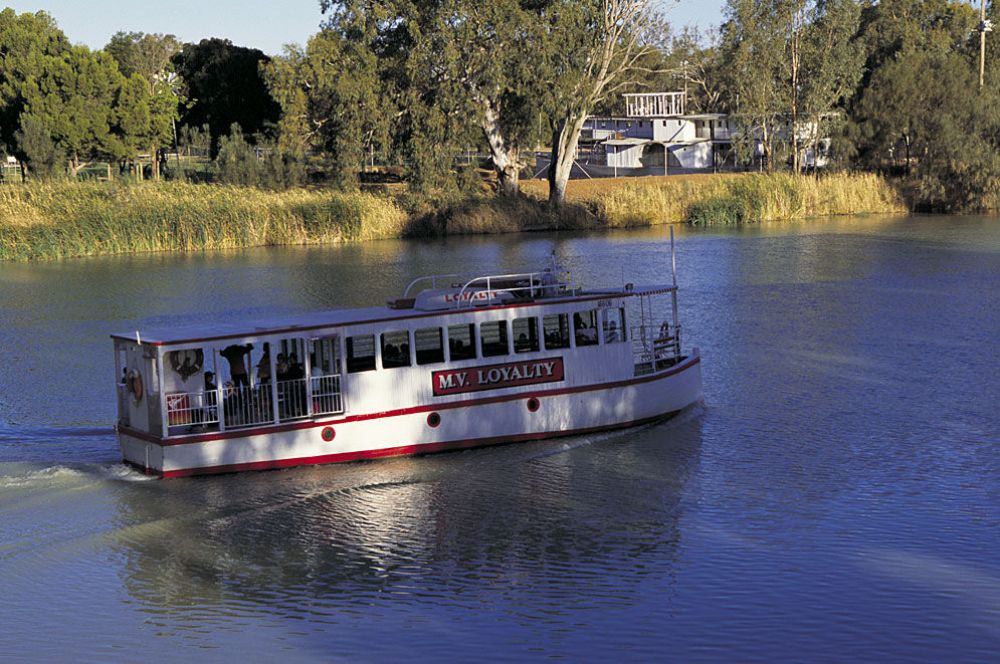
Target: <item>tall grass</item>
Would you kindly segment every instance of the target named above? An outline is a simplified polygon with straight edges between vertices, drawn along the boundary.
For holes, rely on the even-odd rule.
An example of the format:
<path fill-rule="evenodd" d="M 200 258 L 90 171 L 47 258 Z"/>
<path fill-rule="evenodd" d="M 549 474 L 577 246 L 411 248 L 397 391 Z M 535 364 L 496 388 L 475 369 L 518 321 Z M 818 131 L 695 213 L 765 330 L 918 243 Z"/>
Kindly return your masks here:
<path fill-rule="evenodd" d="M 819 178 L 786 174 L 730 174 L 574 181 L 569 184 L 568 199 L 586 206 L 608 227 L 624 227 L 686 222 L 702 224 L 747 223 L 788 220 L 806 217 L 852 214 L 906 212 L 906 207 L 899 195 L 884 179 L 876 175 L 843 173 L 827 175 Z M 531 182 L 526 188 L 537 196 L 544 196 L 545 189 Z"/>
<path fill-rule="evenodd" d="M 407 221 L 405 213 L 390 199 L 362 193 L 340 193 L 300 189 L 283 192 L 262 191 L 254 188 L 176 183 L 149 183 L 125 185 L 102 183 L 61 183 L 0 186 L 0 260 L 23 260 L 155 251 L 220 249 L 283 244 L 304 244 L 397 237 L 403 233 Z"/>
<path fill-rule="evenodd" d="M 256 246 L 323 243 L 419 235 L 499 233 L 541 229 L 598 229 L 685 222 L 700 224 L 746 223 L 843 214 L 903 212 L 906 208 L 888 184 L 876 175 L 839 174 L 816 178 L 777 174 L 769 175 L 747 174 L 576 181 L 570 182 L 568 205 L 554 211 L 542 202 L 544 182 L 526 182 L 524 187 L 533 198 L 484 198 L 455 202 L 426 200 L 422 205 L 397 196 L 295 189 L 279 193 L 247 187 L 170 182 L 130 184 L 91 182 L 66 182 L 0 186 L 0 260 L 24 260 L 141 252 L 212 250 Z"/>

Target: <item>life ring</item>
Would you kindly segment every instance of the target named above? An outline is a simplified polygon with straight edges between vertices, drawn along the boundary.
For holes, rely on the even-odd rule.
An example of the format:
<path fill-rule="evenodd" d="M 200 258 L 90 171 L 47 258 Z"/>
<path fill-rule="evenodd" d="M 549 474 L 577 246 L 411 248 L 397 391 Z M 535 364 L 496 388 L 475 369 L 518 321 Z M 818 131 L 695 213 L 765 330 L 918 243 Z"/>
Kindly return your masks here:
<path fill-rule="evenodd" d="M 143 395 L 143 385 L 141 373 L 134 369 L 128 374 L 127 384 L 129 393 L 132 395 L 133 400 L 137 404 L 142 401 Z"/>
<path fill-rule="evenodd" d="M 181 376 L 182 380 L 186 381 L 191 376 L 201 371 L 204 361 L 204 352 L 200 349 L 190 349 L 188 350 L 179 350 L 168 353 L 168 358 L 172 369 Z"/>

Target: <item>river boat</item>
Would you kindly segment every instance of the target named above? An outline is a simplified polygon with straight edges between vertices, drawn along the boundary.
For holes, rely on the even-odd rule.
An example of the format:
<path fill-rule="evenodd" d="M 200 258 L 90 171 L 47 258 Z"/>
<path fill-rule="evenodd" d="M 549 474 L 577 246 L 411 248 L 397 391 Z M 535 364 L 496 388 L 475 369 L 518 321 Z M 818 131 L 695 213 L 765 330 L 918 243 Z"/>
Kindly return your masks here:
<path fill-rule="evenodd" d="M 675 264 L 671 249 L 672 284 L 583 289 L 555 264 L 539 271 L 514 274 L 422 277 L 410 283 L 401 296 L 379 307 L 327 311 L 245 322 L 221 321 L 217 324 L 112 335 L 118 381 L 117 439 L 125 462 L 151 476 L 170 477 L 280 468 L 452 450 L 631 427 L 669 417 L 703 398 L 699 352 L 682 352 Z"/>

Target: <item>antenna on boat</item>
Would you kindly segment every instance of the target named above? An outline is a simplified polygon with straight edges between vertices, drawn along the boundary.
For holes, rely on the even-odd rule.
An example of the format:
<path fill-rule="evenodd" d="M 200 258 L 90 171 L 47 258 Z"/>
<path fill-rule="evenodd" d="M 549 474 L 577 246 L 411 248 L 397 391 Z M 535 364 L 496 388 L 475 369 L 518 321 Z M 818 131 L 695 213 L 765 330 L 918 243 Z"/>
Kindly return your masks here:
<path fill-rule="evenodd" d="M 141 343 L 140 334 L 138 330 L 136 330 L 136 337 L 137 345 L 141 345 Z"/>
<path fill-rule="evenodd" d="M 678 305 L 677 288 L 678 284 L 677 280 L 676 257 L 674 229 L 671 225 L 670 230 L 671 262 L 673 285 L 673 290 L 671 294 L 673 323 L 674 327 L 674 337 L 676 338 L 679 350 L 680 338 L 680 331 Z"/>
<path fill-rule="evenodd" d="M 670 228 L 670 240 L 671 262 L 673 286 L 677 288 L 676 252 L 675 247 L 674 230 L 672 226 Z"/>

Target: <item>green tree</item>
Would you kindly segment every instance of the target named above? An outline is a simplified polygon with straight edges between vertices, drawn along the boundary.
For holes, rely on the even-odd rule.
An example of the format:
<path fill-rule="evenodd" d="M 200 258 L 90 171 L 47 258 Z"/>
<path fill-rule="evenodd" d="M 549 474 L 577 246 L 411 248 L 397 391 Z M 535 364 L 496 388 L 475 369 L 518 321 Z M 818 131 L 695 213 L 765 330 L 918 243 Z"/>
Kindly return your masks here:
<path fill-rule="evenodd" d="M 15 133 L 15 141 L 24 160 L 29 166 L 33 176 L 43 179 L 49 179 L 56 176 L 61 172 L 65 162 L 65 156 L 52 138 L 45 124 L 29 114 L 24 114 L 19 118 L 20 126 Z"/>
<path fill-rule="evenodd" d="M 808 119 L 808 134 L 805 138 L 810 143 L 815 160 L 820 155 L 820 139 L 840 135 L 847 120 L 846 107 L 856 91 L 864 70 L 864 49 L 860 41 L 855 38 L 859 28 L 861 7 L 856 0 L 822 0 L 816 4 L 807 32 L 803 53 L 803 67 L 805 74 L 802 78 L 800 97 L 802 114 Z"/>
<path fill-rule="evenodd" d="M 972 52 L 970 40 L 978 16 L 970 6 L 951 0 L 884 0 L 863 8 L 859 41 L 865 49 L 866 67 L 851 113 L 853 135 L 860 165 L 879 169 L 891 160 L 902 159 L 909 173 L 914 159 L 928 156 L 937 141 L 934 126 L 938 119 L 933 116 L 948 112 L 951 104 L 941 107 L 928 106 L 926 100 L 939 97 L 944 103 L 950 100 L 940 92 L 957 78 L 962 80 L 971 63 Z M 974 85 L 958 96 L 964 98 L 974 91 Z"/>
<path fill-rule="evenodd" d="M 44 12 L 19 14 L 8 8 L 0 11 L 0 141 L 8 152 L 24 161 L 28 156 L 19 149 L 20 143 L 15 134 L 22 130 L 21 116 L 24 112 L 27 101 L 25 95 L 28 84 L 41 78 L 44 73 L 46 58 L 57 56 L 71 48 L 69 42 L 58 28 L 53 18 Z"/>
<path fill-rule="evenodd" d="M 229 40 L 207 39 L 195 44 L 185 44 L 180 52 L 173 57 L 172 61 L 182 81 L 183 95 L 187 101 L 181 115 L 182 124 L 195 127 L 208 126 L 211 134 L 213 156 L 217 150 L 220 138 L 228 134 L 232 123 L 239 124 L 245 137 L 263 134 L 276 125 L 280 116 L 280 108 L 270 94 L 261 74 L 261 67 L 271 59 L 259 50 L 235 46 Z"/>
<path fill-rule="evenodd" d="M 271 61 L 264 69 L 265 77 L 272 95 L 282 107 L 278 145 L 284 154 L 301 160 L 308 149 L 315 147 L 329 157 L 331 178 L 341 187 L 350 188 L 357 186 L 357 174 L 370 151 L 381 150 L 388 140 L 390 121 L 393 116 L 391 96 L 383 94 L 374 53 L 359 42 L 350 40 L 334 30 L 326 29 L 311 38 L 305 51 L 290 48 L 284 56 Z"/>
<path fill-rule="evenodd" d="M 92 52 L 83 46 L 74 46 L 59 55 L 43 57 L 41 75 L 36 79 L 27 81 L 24 86 L 25 111 L 48 128 L 55 141 L 67 156 L 70 171 L 74 177 L 89 160 L 114 156 L 119 150 L 111 130 L 113 115 L 113 105 L 122 78 L 113 59 L 103 52 Z"/>

